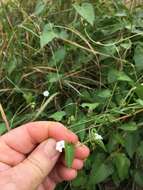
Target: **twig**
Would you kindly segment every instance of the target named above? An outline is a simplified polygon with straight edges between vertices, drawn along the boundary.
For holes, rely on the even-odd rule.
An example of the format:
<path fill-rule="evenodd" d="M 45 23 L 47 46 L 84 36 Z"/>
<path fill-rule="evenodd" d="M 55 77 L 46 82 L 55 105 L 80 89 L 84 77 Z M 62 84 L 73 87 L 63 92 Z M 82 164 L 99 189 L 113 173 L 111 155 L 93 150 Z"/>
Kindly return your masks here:
<path fill-rule="evenodd" d="M 9 122 L 8 121 L 5 113 L 1 103 L 0 104 L 0 111 L 2 118 L 5 123 L 7 131 L 11 131 L 10 130 Z"/>

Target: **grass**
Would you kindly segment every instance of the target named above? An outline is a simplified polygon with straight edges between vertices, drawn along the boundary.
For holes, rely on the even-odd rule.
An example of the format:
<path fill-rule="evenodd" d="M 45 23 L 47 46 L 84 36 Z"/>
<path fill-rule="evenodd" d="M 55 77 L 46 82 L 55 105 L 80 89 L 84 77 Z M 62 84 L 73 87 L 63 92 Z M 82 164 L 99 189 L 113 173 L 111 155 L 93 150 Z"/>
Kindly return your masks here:
<path fill-rule="evenodd" d="M 23 0 L 11 0 L 6 3 L 1 1 L 0 14 L 0 53 L 0 99 L 2 116 L 0 119 L 0 131 L 2 135 L 9 127 L 14 128 L 25 122 L 40 120 L 55 120 L 63 123 L 77 134 L 83 143 L 87 143 L 91 150 L 91 155 L 85 165 L 85 169 L 81 171 L 77 179 L 69 184 L 61 184 L 57 189 L 79 189 L 83 190 L 88 189 L 104 190 L 119 189 L 128 189 L 137 190 L 143 187 L 142 178 L 143 174 L 142 167 L 143 154 L 142 149 L 143 122 L 142 118 L 143 106 L 143 78 L 142 74 L 143 68 L 143 22 L 142 11 L 143 7 L 141 2 L 130 1 L 130 4 L 126 4 L 122 1 L 100 0 L 96 1 L 70 1 L 60 0 L 55 2 L 46 0 L 32 1 L 28 0 L 26 4 Z M 103 137 L 103 141 L 95 138 L 97 133 Z M 46 97 L 43 96 L 43 91 L 48 91 L 50 96 Z"/>

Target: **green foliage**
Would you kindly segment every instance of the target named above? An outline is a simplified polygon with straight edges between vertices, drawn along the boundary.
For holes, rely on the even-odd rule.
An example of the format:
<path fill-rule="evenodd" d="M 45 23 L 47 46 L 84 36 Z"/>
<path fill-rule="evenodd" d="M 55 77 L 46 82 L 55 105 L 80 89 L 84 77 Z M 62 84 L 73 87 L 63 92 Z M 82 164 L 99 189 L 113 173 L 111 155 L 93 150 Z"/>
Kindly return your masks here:
<path fill-rule="evenodd" d="M 60 111 L 56 112 L 50 116 L 48 117 L 51 118 L 57 121 L 61 121 L 66 114 L 66 112 L 64 111 Z"/>
<path fill-rule="evenodd" d="M 135 64 L 138 70 L 143 70 L 143 44 L 141 43 L 142 44 L 138 44 L 135 49 L 134 56 L 134 58 Z"/>
<path fill-rule="evenodd" d="M 140 170 L 139 170 L 135 172 L 134 179 L 137 184 L 142 187 L 143 187 L 143 180 L 142 182 L 143 172 Z"/>
<path fill-rule="evenodd" d="M 117 173 L 121 181 L 128 177 L 128 174 L 130 165 L 130 161 L 126 156 L 124 153 L 116 153 L 113 159 L 114 165 L 115 163 L 115 168 L 117 169 Z"/>
<path fill-rule="evenodd" d="M 45 25 L 42 33 L 40 37 L 40 43 L 42 48 L 50 42 L 55 38 L 57 37 L 57 35 L 53 30 L 52 24 L 48 23 L 50 24 Z"/>
<path fill-rule="evenodd" d="M 110 188 L 123 190 L 132 189 L 143 188 L 143 144 L 142 140 L 143 136 L 143 119 L 142 115 L 143 109 L 143 16 L 143 5 L 136 5 L 135 1 L 127 5 L 121 0 L 99 0 L 95 1 L 91 0 L 60 0 L 56 1 L 40 0 L 34 1 L 14 0 L 10 0 L 6 3 L 0 3 L 0 98 L 0 102 L 4 109 L 11 127 L 14 128 L 26 122 L 37 120 L 54 120 L 59 121 L 78 135 L 81 142 L 89 146 L 91 154 L 85 163 L 85 167 L 74 181 L 69 184 L 68 189 L 77 190 L 105 190 Z M 6 133 L 6 129 L 3 119 L 0 117 L 0 134 Z M 68 156 L 68 165 L 71 166 L 73 154 L 71 152 Z M 68 184 L 62 183 L 57 189 L 66 189 Z M 43 91 L 49 91 L 49 96 L 45 97 Z"/>
<path fill-rule="evenodd" d="M 75 148 L 73 144 L 65 143 L 65 159 L 67 167 L 70 168 L 72 167 L 73 162 L 75 154 Z"/>
<path fill-rule="evenodd" d="M 94 161 L 95 161 L 92 166 L 91 173 L 90 172 L 91 177 L 89 183 L 90 184 L 97 184 L 102 182 L 108 178 L 112 174 L 114 170 L 112 165 L 109 163 L 107 162 L 106 164 L 105 157 L 104 159 L 103 155 L 97 154 L 97 156 L 96 156 Z"/>
<path fill-rule="evenodd" d="M 129 122 L 131 123 L 126 123 L 120 126 L 119 128 L 125 131 L 133 131 L 137 130 L 138 127 L 137 126 L 135 122 Z"/>
<path fill-rule="evenodd" d="M 77 12 L 88 22 L 93 26 L 95 19 L 94 8 L 92 4 L 88 3 L 83 3 L 80 5 L 77 3 L 76 3 L 73 5 Z"/>
<path fill-rule="evenodd" d="M 0 123 L 0 133 L 1 135 L 5 133 L 7 131 L 6 127 L 4 123 Z"/>
<path fill-rule="evenodd" d="M 124 144 L 126 151 L 131 159 L 132 158 L 133 158 L 134 155 L 137 150 L 139 144 L 140 138 L 138 131 L 136 132 L 129 133 L 127 134 L 125 139 L 126 139 Z"/>

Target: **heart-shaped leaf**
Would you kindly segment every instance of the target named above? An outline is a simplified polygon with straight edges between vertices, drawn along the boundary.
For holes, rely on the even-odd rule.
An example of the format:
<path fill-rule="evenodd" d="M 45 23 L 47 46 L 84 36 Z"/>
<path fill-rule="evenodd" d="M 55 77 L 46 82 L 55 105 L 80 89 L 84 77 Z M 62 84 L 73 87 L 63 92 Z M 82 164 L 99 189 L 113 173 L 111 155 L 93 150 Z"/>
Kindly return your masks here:
<path fill-rule="evenodd" d="M 94 8 L 92 4 L 90 3 L 82 3 L 81 7 L 80 5 L 76 3 L 73 5 L 76 11 L 89 23 L 93 26 L 95 18 Z"/>

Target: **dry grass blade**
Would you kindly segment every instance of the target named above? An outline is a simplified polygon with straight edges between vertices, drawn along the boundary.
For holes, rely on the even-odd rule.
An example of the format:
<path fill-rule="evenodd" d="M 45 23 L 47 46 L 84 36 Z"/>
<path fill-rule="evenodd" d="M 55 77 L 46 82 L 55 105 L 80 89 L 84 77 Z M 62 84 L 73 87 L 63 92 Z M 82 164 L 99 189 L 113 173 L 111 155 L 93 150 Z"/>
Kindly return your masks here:
<path fill-rule="evenodd" d="M 60 93 L 53 93 L 55 94 L 51 95 L 41 107 L 37 113 L 32 121 L 35 121 L 41 114 L 45 109 L 50 102 Z"/>
<path fill-rule="evenodd" d="M 8 121 L 5 113 L 1 103 L 0 104 L 0 110 L 2 118 L 6 126 L 8 132 L 9 130 L 10 132 L 10 130 L 9 122 Z"/>

